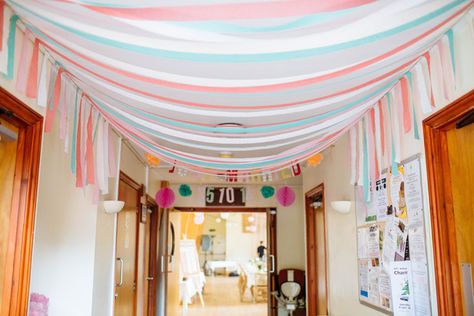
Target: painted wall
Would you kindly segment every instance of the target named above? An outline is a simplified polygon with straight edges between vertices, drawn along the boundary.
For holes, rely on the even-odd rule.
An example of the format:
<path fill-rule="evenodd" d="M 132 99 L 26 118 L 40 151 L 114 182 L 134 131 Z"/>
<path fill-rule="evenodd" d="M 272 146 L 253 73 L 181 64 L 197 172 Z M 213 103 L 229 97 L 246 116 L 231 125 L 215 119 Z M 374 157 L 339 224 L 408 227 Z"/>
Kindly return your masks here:
<path fill-rule="evenodd" d="M 328 203 L 334 200 L 349 199 L 354 201 L 353 188 L 350 184 L 350 176 L 349 145 L 348 136 L 344 135 L 336 144 L 335 147 L 327 149 L 324 154 L 325 158 L 317 168 L 308 168 L 303 171 L 303 192 L 306 192 L 321 183 L 325 185 L 327 221 L 328 272 L 329 294 L 329 306 L 331 315 L 385 315 L 359 303 L 358 298 L 358 282 L 355 211 L 353 206 L 350 214 L 343 215 L 332 210 Z M 426 240 L 429 265 L 431 300 L 433 316 L 437 314 L 436 297 L 436 291 L 434 278 L 433 253 L 431 229 L 431 224 L 428 211 L 429 207 L 425 155 L 423 139 L 423 134 L 420 140 L 416 140 L 412 137 L 404 137 L 401 146 L 401 158 L 405 159 L 417 154 L 421 154 L 422 180 L 424 199 Z M 456 84 L 455 99 L 474 89 L 474 42 L 461 40 L 462 36 L 473 31 L 471 26 L 462 23 L 456 26 L 461 30 L 459 38 L 455 38 Z M 439 110 L 451 102 L 447 100 L 440 98 L 435 100 L 436 106 L 435 111 Z M 420 113 L 418 117 L 420 127 L 425 116 Z"/>
<path fill-rule="evenodd" d="M 277 207 L 277 241 L 278 269 L 293 268 L 304 269 L 305 264 L 304 225 L 304 221 L 303 198 L 297 198 L 296 202 L 291 207 Z M 175 206 L 180 207 L 205 207 L 205 184 L 187 182 L 191 186 L 193 193 L 191 197 L 182 197 L 177 193 Z M 255 184 L 238 185 L 245 186 L 247 190 L 247 207 L 275 207 L 278 205 L 274 197 L 265 200 L 261 195 L 260 191 L 261 185 Z M 154 169 L 150 176 L 150 192 L 155 193 L 159 188 L 160 184 L 160 180 L 168 180 L 173 181 L 180 180 L 180 177 L 169 175 L 166 170 L 160 169 Z M 183 180 L 175 183 L 171 182 L 170 186 L 176 192 L 178 192 L 179 185 L 190 179 L 184 177 Z M 291 185 L 296 192 L 297 197 L 302 197 L 302 189 L 300 185 L 296 184 Z M 275 188 L 281 185 L 275 184 Z M 300 180 L 300 178 L 295 179 Z"/>
<path fill-rule="evenodd" d="M 257 257 L 257 248 L 260 244 L 262 240 L 267 247 L 266 213 L 255 213 L 251 215 L 255 217 L 257 228 L 257 232 L 253 233 L 243 233 L 243 228 L 242 213 L 236 213 L 231 215 L 227 221 L 227 260 L 243 263 L 247 263 L 249 259 L 253 259 Z"/>

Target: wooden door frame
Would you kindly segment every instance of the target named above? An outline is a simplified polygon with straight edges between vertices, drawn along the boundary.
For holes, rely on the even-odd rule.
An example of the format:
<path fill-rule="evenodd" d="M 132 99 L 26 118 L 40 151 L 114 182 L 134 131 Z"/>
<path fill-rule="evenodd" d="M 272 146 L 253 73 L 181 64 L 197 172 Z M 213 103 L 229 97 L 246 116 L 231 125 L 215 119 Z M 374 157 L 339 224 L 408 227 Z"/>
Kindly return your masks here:
<path fill-rule="evenodd" d="M 277 316 L 278 312 L 278 305 L 276 299 L 270 294 L 274 291 L 278 290 L 278 279 L 277 281 L 278 273 L 277 237 L 277 208 L 273 207 L 254 207 L 256 208 L 248 207 L 174 207 L 175 210 L 182 212 L 220 213 L 226 212 L 231 213 L 266 213 L 267 244 L 267 253 L 271 253 L 274 257 L 274 273 L 270 276 L 268 284 L 268 316 Z M 270 265 L 270 262 L 266 263 Z M 270 272 L 270 268 L 267 268 Z"/>
<path fill-rule="evenodd" d="M 307 298 L 306 302 L 308 315 L 316 315 L 317 307 L 318 283 L 317 280 L 317 262 L 316 258 L 317 252 L 316 235 L 315 218 L 314 209 L 311 205 L 315 196 L 321 195 L 322 199 L 322 204 L 324 223 L 324 228 L 325 258 L 325 273 L 326 295 L 326 314 L 327 316 L 329 307 L 328 294 L 328 282 L 327 278 L 328 274 L 327 267 L 327 238 L 326 215 L 324 187 L 323 182 L 309 191 L 305 193 L 305 209 L 306 235 L 307 273 L 306 272 L 307 280 Z"/>
<path fill-rule="evenodd" d="M 10 221 L 9 241 L 7 251 L 7 258 L 5 268 L 5 280 L 0 280 L 4 282 L 3 303 L 0 307 L 0 315 L 26 315 L 29 301 L 29 289 L 32 253 L 36 208 L 40 158 L 41 152 L 43 117 L 0 86 L 0 107 L 8 111 L 12 114 L 11 118 L 4 117 L 8 122 L 18 127 L 18 142 Z"/>
<path fill-rule="evenodd" d="M 144 189 L 144 185 L 138 183 L 129 176 L 124 172 L 120 170 L 120 175 L 119 180 L 133 189 L 138 192 L 137 193 L 136 205 L 137 213 L 136 227 L 135 246 L 136 251 L 135 254 L 135 266 L 134 273 L 135 285 L 137 285 L 138 275 L 138 261 L 139 243 L 140 225 L 141 198 L 143 195 Z M 138 290 L 135 290 L 133 306 L 134 313 L 133 316 L 135 316 L 137 312 L 138 296 Z M 118 228 L 116 233 L 118 236 Z M 116 283 L 114 279 L 114 287 Z M 117 244 L 114 246 L 117 247 Z M 115 239 L 118 240 L 118 238 Z"/>
<path fill-rule="evenodd" d="M 457 121 L 474 109 L 474 89 L 470 92 L 424 120 L 423 124 L 430 206 L 430 210 L 433 244 L 434 265 L 437 293 L 438 313 L 443 316 L 452 315 L 462 315 L 463 311 L 461 280 L 457 250 L 452 191 L 447 139 L 447 131 L 454 128 Z"/>
<path fill-rule="evenodd" d="M 149 250 L 149 262 L 148 271 L 146 271 L 147 275 L 154 277 L 153 281 L 148 283 L 148 296 L 147 301 L 148 301 L 146 314 L 149 316 L 156 316 L 156 296 L 158 277 L 158 267 L 157 263 L 158 257 L 158 235 L 159 213 L 159 209 L 154 199 L 147 194 L 146 199 L 147 207 L 153 209 L 150 218 L 150 242 L 148 252 Z"/>

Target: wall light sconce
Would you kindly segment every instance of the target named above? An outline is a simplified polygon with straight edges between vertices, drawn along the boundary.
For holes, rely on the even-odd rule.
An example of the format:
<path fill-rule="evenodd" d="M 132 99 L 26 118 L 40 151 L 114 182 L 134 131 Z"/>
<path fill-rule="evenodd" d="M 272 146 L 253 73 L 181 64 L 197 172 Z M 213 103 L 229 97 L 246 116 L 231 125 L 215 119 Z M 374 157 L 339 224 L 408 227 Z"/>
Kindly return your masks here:
<path fill-rule="evenodd" d="M 352 203 L 351 201 L 333 201 L 330 203 L 332 208 L 336 211 L 343 214 L 346 214 L 350 212 Z"/>

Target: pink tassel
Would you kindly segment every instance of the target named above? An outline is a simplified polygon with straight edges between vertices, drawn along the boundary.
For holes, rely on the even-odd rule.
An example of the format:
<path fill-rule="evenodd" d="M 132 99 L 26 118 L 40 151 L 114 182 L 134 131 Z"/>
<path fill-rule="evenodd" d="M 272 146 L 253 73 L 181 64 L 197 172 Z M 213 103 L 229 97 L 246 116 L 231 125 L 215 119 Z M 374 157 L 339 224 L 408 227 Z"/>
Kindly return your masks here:
<path fill-rule="evenodd" d="M 52 130 L 54 119 L 56 114 L 60 96 L 61 86 L 61 75 L 63 70 L 60 68 L 57 72 L 56 78 L 54 83 L 53 98 L 52 102 L 53 100 L 52 108 L 49 106 L 46 107 L 45 129 L 45 132 L 49 132 Z"/>
<path fill-rule="evenodd" d="M 82 171 L 81 146 L 82 134 L 82 114 L 83 98 L 81 97 L 78 113 L 77 131 L 76 148 L 76 187 L 82 187 L 84 186 L 83 182 Z"/>
<path fill-rule="evenodd" d="M 108 123 L 108 129 L 109 127 L 108 134 L 108 147 L 109 167 L 109 177 L 115 177 L 116 175 L 116 156 L 114 150 L 113 143 L 114 145 L 113 138 L 113 134 L 111 126 Z"/>
<path fill-rule="evenodd" d="M 26 93 L 27 80 L 27 76 L 28 66 L 27 61 L 29 50 L 29 32 L 25 32 L 23 37 L 21 54 L 20 55 L 19 65 L 17 74 L 16 89 L 16 90 L 22 94 Z"/>
<path fill-rule="evenodd" d="M 403 129 L 405 133 L 409 133 L 410 132 L 412 127 L 410 105 L 410 96 L 409 85 L 408 81 L 406 77 L 402 77 L 400 81 L 401 85 L 402 108 L 403 122 Z"/>
<path fill-rule="evenodd" d="M 34 43 L 33 52 L 31 59 L 28 77 L 28 80 L 26 90 L 26 96 L 30 98 L 35 98 L 37 97 L 38 87 L 38 73 L 39 51 L 39 40 L 35 39 Z"/>
<path fill-rule="evenodd" d="M 94 158 L 93 155 L 94 155 L 93 150 L 93 126 L 92 105 L 89 111 L 89 116 L 87 124 L 87 132 L 86 149 L 86 153 L 87 175 L 87 183 L 90 184 L 94 184 L 95 182 Z"/>

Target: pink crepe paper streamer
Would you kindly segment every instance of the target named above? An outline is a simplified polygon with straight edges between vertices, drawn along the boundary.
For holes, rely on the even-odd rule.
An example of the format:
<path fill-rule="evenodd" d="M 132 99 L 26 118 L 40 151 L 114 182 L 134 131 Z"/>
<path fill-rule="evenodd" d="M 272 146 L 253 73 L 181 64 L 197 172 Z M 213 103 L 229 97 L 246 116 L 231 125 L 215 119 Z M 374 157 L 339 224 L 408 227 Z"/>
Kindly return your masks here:
<path fill-rule="evenodd" d="M 87 124 L 87 131 L 86 150 L 86 154 L 87 176 L 87 183 L 90 184 L 94 184 L 95 182 L 94 158 L 93 155 L 94 155 L 93 150 L 93 126 L 92 105 L 89 111 L 89 116 Z"/>
<path fill-rule="evenodd" d="M 28 62 L 27 62 L 29 50 L 29 31 L 25 32 L 23 37 L 19 63 L 17 74 L 16 86 L 16 90 L 22 94 L 26 93 L 27 80 L 28 68 Z"/>
<path fill-rule="evenodd" d="M 410 96 L 409 85 L 408 81 L 406 77 L 402 77 L 400 81 L 401 85 L 402 108 L 403 120 L 403 129 L 405 133 L 409 133 L 410 132 L 412 127 L 410 100 Z"/>
<path fill-rule="evenodd" d="M 46 107 L 45 129 L 45 132 L 49 132 L 52 130 L 54 119 L 56 114 L 60 96 L 61 88 L 61 75 L 63 71 L 62 67 L 58 70 L 54 84 L 53 93 L 52 108 L 49 106 Z"/>
<path fill-rule="evenodd" d="M 172 189 L 168 188 L 161 188 L 156 194 L 155 198 L 158 205 L 162 208 L 169 208 L 172 206 L 175 201 L 175 195 Z"/>
<path fill-rule="evenodd" d="M 82 167 L 81 154 L 82 129 L 82 111 L 83 99 L 81 96 L 81 99 L 78 112 L 77 132 L 76 145 L 76 187 L 83 187 Z"/>
<path fill-rule="evenodd" d="M 30 98 L 35 98 L 37 97 L 38 87 L 38 71 L 39 51 L 39 40 L 35 38 L 33 50 L 29 69 L 28 80 L 26 88 L 26 96 Z"/>
<path fill-rule="evenodd" d="M 293 189 L 288 186 L 285 186 L 277 190 L 276 194 L 276 198 L 277 200 L 282 206 L 287 207 L 293 204 L 295 200 L 296 196 L 296 195 Z"/>

